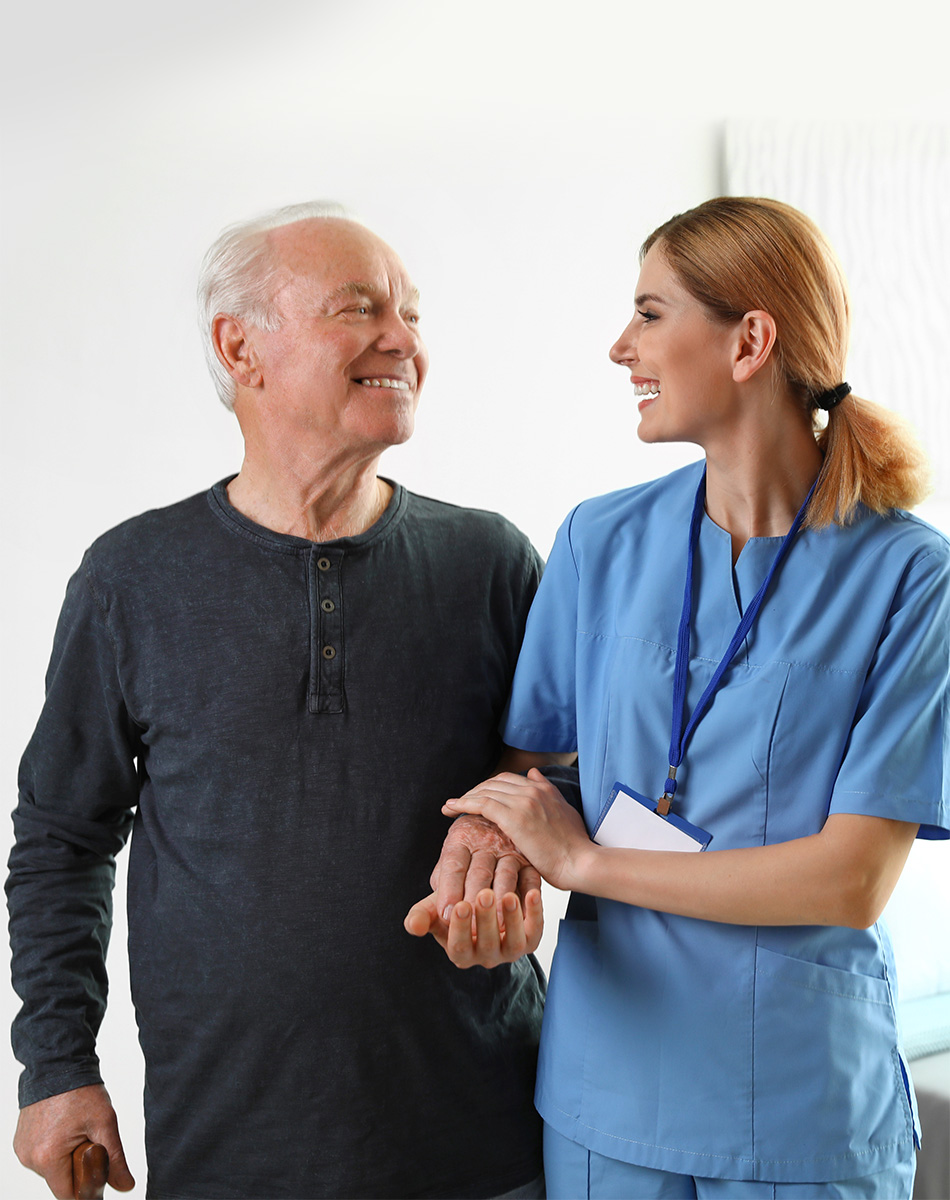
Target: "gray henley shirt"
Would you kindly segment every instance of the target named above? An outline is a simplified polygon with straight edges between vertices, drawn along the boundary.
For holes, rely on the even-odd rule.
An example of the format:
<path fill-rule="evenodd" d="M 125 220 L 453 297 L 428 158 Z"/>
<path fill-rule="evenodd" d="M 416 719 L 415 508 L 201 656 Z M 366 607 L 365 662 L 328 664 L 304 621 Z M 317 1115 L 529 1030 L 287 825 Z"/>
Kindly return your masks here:
<path fill-rule="evenodd" d="M 229 505 L 225 480 L 209 492 L 130 520 L 97 540 L 69 584 L 47 676 L 47 700 L 23 761 L 8 884 L 16 988 L 25 1003 L 13 1029 L 23 1105 L 100 1079 L 94 1043 L 104 1009 L 114 858 L 131 831 L 128 904 L 132 988 L 145 1060 L 150 1197 L 488 1197 L 526 1182 L 540 1171 L 539 1123 L 531 1105 L 544 980 L 532 959 L 492 970 L 456 970 L 433 940 L 406 935 L 403 914 L 424 894 L 448 824 L 439 807 L 490 773 L 501 751 L 498 730 L 541 563 L 527 540 L 503 518 L 422 498 L 398 486 L 384 515 L 364 535 L 318 544 L 258 527 Z"/>

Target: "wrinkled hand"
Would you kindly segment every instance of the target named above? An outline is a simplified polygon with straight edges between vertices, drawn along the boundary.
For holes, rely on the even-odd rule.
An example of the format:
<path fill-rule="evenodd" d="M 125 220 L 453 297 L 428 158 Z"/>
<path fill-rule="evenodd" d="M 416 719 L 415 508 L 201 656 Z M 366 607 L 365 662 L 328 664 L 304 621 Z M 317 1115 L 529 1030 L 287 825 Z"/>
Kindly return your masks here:
<path fill-rule="evenodd" d="M 453 822 L 446 837 L 440 857 L 430 877 L 430 884 L 438 898 L 440 912 L 445 922 L 450 919 L 452 908 L 463 899 L 474 903 L 479 892 L 487 888 L 493 890 L 499 902 L 508 892 L 517 892 L 523 900 L 529 891 L 540 887 L 540 875 L 513 843 L 496 825 L 480 816 L 463 815 Z"/>
<path fill-rule="evenodd" d="M 543 930 L 543 909 L 539 873 L 496 826 L 480 817 L 462 816 L 450 828 L 439 860 L 429 880 L 434 892 L 412 907 L 404 922 L 406 930 L 415 936 L 433 935 L 455 965 L 464 968 L 476 965 L 491 967 L 514 960 L 537 949 Z"/>
<path fill-rule="evenodd" d="M 20 1112 L 14 1139 L 14 1150 L 21 1163 L 44 1178 L 54 1196 L 61 1200 L 73 1200 L 72 1151 L 87 1139 L 102 1144 L 110 1154 L 109 1184 L 118 1191 L 129 1191 L 136 1185 L 126 1162 L 119 1134 L 116 1115 L 105 1087 L 99 1084 L 74 1089 L 24 1107 Z"/>
<path fill-rule="evenodd" d="M 495 776 L 472 789 L 460 798 L 447 801 L 442 811 L 447 815 L 466 813 L 482 816 L 497 825 L 553 886 L 566 890 L 574 886 L 578 862 L 593 847 L 580 814 L 565 801 L 558 788 L 534 767 L 526 776 L 506 772 Z"/>

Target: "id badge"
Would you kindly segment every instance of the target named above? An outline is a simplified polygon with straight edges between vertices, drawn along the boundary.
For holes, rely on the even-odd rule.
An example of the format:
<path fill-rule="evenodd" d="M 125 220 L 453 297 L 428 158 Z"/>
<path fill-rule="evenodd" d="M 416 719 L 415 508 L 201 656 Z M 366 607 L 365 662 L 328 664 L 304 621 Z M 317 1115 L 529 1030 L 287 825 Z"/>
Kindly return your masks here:
<path fill-rule="evenodd" d="M 671 812 L 664 818 L 655 811 L 657 802 L 616 782 L 593 831 L 592 838 L 596 843 L 606 847 L 674 851 L 696 852 L 705 850 L 712 839 L 712 835 Z"/>

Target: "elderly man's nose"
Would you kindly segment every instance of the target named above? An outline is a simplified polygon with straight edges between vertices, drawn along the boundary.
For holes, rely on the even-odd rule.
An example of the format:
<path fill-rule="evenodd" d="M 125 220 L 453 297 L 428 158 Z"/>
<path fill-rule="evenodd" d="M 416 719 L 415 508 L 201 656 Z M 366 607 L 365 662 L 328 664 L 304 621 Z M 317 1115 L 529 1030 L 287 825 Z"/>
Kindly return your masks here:
<path fill-rule="evenodd" d="M 421 347 L 421 339 L 415 327 L 400 316 L 395 316 L 387 324 L 379 339 L 378 345 L 381 350 L 392 353 L 396 353 L 401 357 L 411 358 L 418 354 Z"/>

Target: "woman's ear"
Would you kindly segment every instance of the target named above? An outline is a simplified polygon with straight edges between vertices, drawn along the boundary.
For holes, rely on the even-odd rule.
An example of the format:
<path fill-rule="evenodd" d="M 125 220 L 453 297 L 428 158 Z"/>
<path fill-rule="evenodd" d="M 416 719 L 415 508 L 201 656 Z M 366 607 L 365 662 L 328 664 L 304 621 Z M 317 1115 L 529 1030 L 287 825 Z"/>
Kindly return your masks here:
<path fill-rule="evenodd" d="M 219 313 L 214 318 L 212 324 L 212 342 L 216 356 L 238 386 L 254 389 L 261 386 L 263 377 L 253 345 L 248 337 L 241 321 L 229 315 Z"/>
<path fill-rule="evenodd" d="M 745 382 L 752 378 L 768 362 L 777 337 L 776 323 L 769 313 L 762 310 L 754 310 L 745 314 L 739 323 L 735 351 L 733 378 L 736 382 Z"/>

